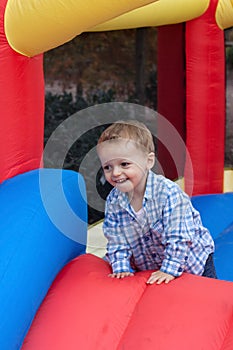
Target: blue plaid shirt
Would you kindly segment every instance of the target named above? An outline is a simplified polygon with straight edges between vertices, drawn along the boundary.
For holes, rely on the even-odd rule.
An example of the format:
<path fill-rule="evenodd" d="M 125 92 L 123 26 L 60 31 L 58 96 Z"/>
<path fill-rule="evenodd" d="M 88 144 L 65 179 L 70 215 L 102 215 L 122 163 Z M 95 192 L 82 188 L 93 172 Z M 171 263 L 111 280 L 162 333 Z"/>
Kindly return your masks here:
<path fill-rule="evenodd" d="M 209 231 L 202 224 L 199 212 L 194 209 L 188 196 L 180 189 L 178 185 L 162 176 L 149 171 L 147 182 L 143 200 L 143 205 L 144 215 L 139 217 L 135 213 L 129 202 L 127 194 L 120 192 L 116 187 L 111 191 L 107 198 L 106 203 L 105 218 L 103 226 L 104 234 L 108 240 L 107 247 L 107 257 L 112 267 L 113 273 L 126 272 L 132 267 L 137 270 L 160 270 L 175 276 L 180 276 L 184 271 L 194 274 L 201 275 L 204 270 L 205 263 L 210 253 L 214 252 L 214 243 Z"/>

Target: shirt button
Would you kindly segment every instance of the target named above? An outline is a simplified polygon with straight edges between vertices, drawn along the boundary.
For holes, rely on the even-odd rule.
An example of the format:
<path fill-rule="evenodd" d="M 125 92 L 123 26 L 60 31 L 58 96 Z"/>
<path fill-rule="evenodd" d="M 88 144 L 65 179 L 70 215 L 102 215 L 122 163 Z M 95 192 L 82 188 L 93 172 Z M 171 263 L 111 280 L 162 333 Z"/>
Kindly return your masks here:
<path fill-rule="evenodd" d="M 182 272 L 182 268 L 180 267 L 178 270 L 178 272 Z"/>

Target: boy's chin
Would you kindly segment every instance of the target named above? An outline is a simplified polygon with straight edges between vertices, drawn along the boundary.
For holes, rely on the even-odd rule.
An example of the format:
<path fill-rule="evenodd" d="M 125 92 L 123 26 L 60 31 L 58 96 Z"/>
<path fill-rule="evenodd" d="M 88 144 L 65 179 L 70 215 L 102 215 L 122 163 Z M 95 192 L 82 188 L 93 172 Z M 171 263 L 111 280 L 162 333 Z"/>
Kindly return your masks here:
<path fill-rule="evenodd" d="M 121 186 L 116 185 L 115 187 L 121 192 L 124 193 L 128 193 L 129 191 L 129 189 L 125 188 L 124 188 Z"/>
<path fill-rule="evenodd" d="M 120 191 L 124 193 L 127 193 L 132 191 L 133 189 L 133 188 L 130 184 L 129 182 L 125 182 L 123 185 L 123 183 L 119 184 L 115 184 L 115 187 Z"/>

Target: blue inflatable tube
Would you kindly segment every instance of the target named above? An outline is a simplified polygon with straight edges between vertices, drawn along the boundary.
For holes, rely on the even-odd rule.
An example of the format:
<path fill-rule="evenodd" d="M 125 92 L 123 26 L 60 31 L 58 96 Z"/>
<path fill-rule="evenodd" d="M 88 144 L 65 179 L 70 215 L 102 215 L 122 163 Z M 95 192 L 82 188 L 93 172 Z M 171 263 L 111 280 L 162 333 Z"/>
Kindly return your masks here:
<path fill-rule="evenodd" d="M 86 196 L 84 180 L 78 173 L 69 170 L 41 169 L 19 175 L 4 182 L 0 185 L 0 315 L 0 350 L 14 350 L 19 349 L 36 313 L 48 290 L 59 271 L 72 259 L 85 252 L 87 233 L 87 213 Z"/>

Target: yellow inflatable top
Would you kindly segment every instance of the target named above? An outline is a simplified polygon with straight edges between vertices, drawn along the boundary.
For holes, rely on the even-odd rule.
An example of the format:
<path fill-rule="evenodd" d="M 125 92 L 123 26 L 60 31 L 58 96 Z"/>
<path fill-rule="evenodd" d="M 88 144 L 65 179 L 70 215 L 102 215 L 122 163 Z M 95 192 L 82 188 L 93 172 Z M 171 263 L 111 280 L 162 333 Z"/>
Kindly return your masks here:
<path fill-rule="evenodd" d="M 184 22 L 201 16 L 209 6 L 211 0 L 104 0 L 65 0 L 61 1 L 53 0 L 8 0 L 5 13 L 5 32 L 9 45 L 16 51 L 26 56 L 31 57 L 49 50 L 63 44 L 83 32 L 88 31 L 100 31 L 164 25 Z M 219 0 L 216 12 L 216 22 L 222 30 L 233 25 L 233 0 Z"/>
<path fill-rule="evenodd" d="M 209 0 L 204 0 L 200 1 L 196 0 L 160 0 L 156 3 L 150 4 L 142 8 L 131 11 L 130 13 L 124 14 L 114 19 L 101 24 L 91 30 L 111 30 L 133 28 L 143 27 L 150 26 L 158 26 L 162 25 L 179 23 L 184 22 L 197 17 L 204 13 L 204 11 L 208 8 Z"/>

